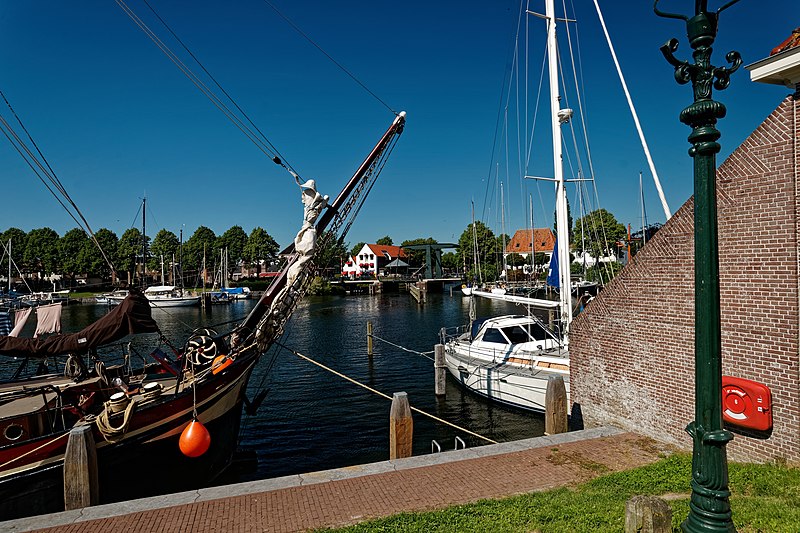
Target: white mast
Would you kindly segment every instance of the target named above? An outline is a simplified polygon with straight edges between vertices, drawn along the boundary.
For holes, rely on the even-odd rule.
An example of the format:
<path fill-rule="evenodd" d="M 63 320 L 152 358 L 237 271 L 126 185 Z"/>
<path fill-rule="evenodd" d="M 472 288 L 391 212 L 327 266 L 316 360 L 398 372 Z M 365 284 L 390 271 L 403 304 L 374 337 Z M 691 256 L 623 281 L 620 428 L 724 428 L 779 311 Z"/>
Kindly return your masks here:
<path fill-rule="evenodd" d="M 9 298 L 11 293 L 12 285 L 11 277 L 12 271 L 12 261 L 11 257 L 12 249 L 12 241 L 9 237 L 8 252 L 8 256 L 9 254 L 8 260 L 9 264 L 8 269 L 8 292 Z"/>
<path fill-rule="evenodd" d="M 572 113 L 570 109 L 561 110 L 558 82 L 558 75 L 556 25 L 556 17 L 554 5 L 554 0 L 546 0 L 546 16 L 548 27 L 548 37 L 547 41 L 548 55 L 548 66 L 551 106 L 551 114 L 554 172 L 554 178 L 556 186 L 556 222 L 558 250 L 560 308 L 563 342 L 567 345 L 570 325 L 572 320 L 569 235 L 567 212 L 567 202 L 563 170 L 563 164 L 561 134 L 560 125 L 568 121 Z"/>

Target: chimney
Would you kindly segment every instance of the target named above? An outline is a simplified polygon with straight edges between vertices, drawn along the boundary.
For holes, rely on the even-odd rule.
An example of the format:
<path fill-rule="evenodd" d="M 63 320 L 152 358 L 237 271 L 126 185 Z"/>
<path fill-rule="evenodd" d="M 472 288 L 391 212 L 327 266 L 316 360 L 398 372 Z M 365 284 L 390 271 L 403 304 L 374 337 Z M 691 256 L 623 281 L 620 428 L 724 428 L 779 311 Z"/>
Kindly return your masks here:
<path fill-rule="evenodd" d="M 791 36 L 772 50 L 770 56 L 745 67 L 750 73 L 751 81 L 772 84 L 783 85 L 789 88 L 795 89 L 795 95 L 800 95 L 800 27 L 793 31 Z"/>

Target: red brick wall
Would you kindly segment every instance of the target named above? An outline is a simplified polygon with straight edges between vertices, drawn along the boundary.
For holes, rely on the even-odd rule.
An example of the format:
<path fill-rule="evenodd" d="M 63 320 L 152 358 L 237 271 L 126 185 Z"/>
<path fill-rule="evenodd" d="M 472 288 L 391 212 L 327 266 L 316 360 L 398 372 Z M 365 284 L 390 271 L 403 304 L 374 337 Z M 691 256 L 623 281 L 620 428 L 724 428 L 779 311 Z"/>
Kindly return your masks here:
<path fill-rule="evenodd" d="M 800 460 L 800 301 L 798 269 L 798 236 L 800 232 L 798 177 L 798 147 L 800 103 L 789 96 L 720 167 L 717 173 L 723 374 L 761 381 L 772 390 L 774 429 L 769 439 L 760 439 L 737 432 L 727 448 L 730 459 L 747 461 Z M 586 427 L 610 423 L 691 449 L 691 440 L 683 429 L 694 417 L 694 372 L 693 203 L 690 198 L 575 321 L 570 342 L 572 400 L 580 405 Z"/>

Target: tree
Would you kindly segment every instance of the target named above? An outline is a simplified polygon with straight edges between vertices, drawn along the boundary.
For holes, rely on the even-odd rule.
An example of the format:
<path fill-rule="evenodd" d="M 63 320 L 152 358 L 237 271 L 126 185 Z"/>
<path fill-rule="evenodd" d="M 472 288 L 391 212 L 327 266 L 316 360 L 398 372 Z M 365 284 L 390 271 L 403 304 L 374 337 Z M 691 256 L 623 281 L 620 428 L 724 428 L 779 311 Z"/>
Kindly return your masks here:
<path fill-rule="evenodd" d="M 445 270 L 452 272 L 457 272 L 461 266 L 457 253 L 453 252 L 447 252 L 442 255 L 442 265 Z"/>
<path fill-rule="evenodd" d="M 46 227 L 32 230 L 27 234 L 27 239 L 23 255 L 23 260 L 29 271 L 37 271 L 45 275 L 55 272 L 59 264 L 58 242 L 59 238 L 58 234 L 50 228 Z"/>
<path fill-rule="evenodd" d="M 87 250 L 87 273 L 98 275 L 104 280 L 112 276 L 112 271 L 99 249 L 93 242 Z M 116 234 L 107 228 L 102 228 L 95 232 L 95 238 L 108 258 L 116 269 L 115 255 L 118 245 L 118 239 Z"/>
<path fill-rule="evenodd" d="M 244 249 L 247 243 L 248 237 L 241 226 L 236 225 L 230 228 L 217 239 L 216 249 L 227 249 L 228 255 L 229 263 L 235 265 L 244 258 Z"/>
<path fill-rule="evenodd" d="M 521 266 L 525 264 L 526 260 L 520 254 L 516 253 L 511 253 L 506 256 L 505 261 L 507 265 L 516 267 L 517 266 Z"/>
<path fill-rule="evenodd" d="M 124 232 L 118 241 L 114 261 L 115 268 L 119 270 L 127 273 L 127 280 L 128 284 L 132 284 L 137 267 L 137 257 L 142 253 L 142 234 L 140 230 L 136 228 L 130 228 Z"/>
<path fill-rule="evenodd" d="M 15 269 L 13 265 L 16 264 L 21 271 L 23 267 L 23 257 L 27 242 L 27 235 L 23 230 L 13 227 L 5 231 L 0 237 L 3 247 L 7 247 L 11 240 L 11 257 L 9 258 L 7 254 L 0 265 L 0 269 L 7 275 L 9 265 L 8 260 L 12 261 L 12 278 L 15 274 L 14 271 Z M 5 255 L 0 252 L 0 256 Z"/>
<path fill-rule="evenodd" d="M 179 249 L 180 243 L 178 237 L 172 232 L 161 228 L 154 238 L 150 247 L 150 258 L 148 265 L 151 270 L 160 270 L 162 257 L 167 265 L 171 261 L 174 255 L 178 260 Z"/>
<path fill-rule="evenodd" d="M 588 251 L 597 258 L 609 254 L 615 250 L 617 242 L 624 239 L 627 233 L 625 226 L 618 222 L 614 216 L 606 210 L 601 208 L 590 213 L 576 221 L 573 233 L 573 241 L 578 252 Z"/>
<path fill-rule="evenodd" d="M 256 265 L 260 270 L 260 261 L 274 258 L 279 253 L 279 245 L 262 227 L 255 227 L 252 231 L 243 249 L 243 257 L 250 265 Z"/>
<path fill-rule="evenodd" d="M 491 260 L 496 251 L 497 241 L 492 231 L 484 224 L 480 221 L 474 221 L 475 234 L 473 237 L 473 224 L 469 224 L 459 238 L 457 253 L 461 263 L 467 270 L 467 277 L 471 279 L 479 279 L 479 274 L 475 267 L 476 263 L 483 273 L 486 273 L 487 267 L 491 273 L 497 273 L 494 268 L 488 268 L 491 264 Z M 476 258 L 473 252 L 474 248 L 474 243 L 477 239 L 477 245 L 478 253 Z M 495 276 L 486 276 L 487 279 L 491 279 Z"/>
<path fill-rule="evenodd" d="M 412 265 L 417 266 L 423 265 L 425 262 L 425 250 L 405 250 L 407 258 L 407 262 Z M 401 247 L 411 246 L 415 245 L 434 244 L 439 242 L 429 236 L 428 238 L 418 238 L 404 241 L 401 243 Z"/>
<path fill-rule="evenodd" d="M 393 240 L 387 235 L 377 240 L 376 243 L 377 245 L 392 246 L 393 244 Z"/>
<path fill-rule="evenodd" d="M 89 268 L 89 252 L 88 248 L 94 246 L 83 229 L 75 228 L 65 233 L 58 241 L 59 259 L 59 270 L 62 275 L 69 276 L 74 283 L 76 275 L 87 273 Z"/>
<path fill-rule="evenodd" d="M 349 255 L 354 257 L 359 253 L 366 243 L 364 242 L 360 242 L 355 245 L 355 246 L 351 248 L 350 253 Z"/>
<path fill-rule="evenodd" d="M 316 252 L 315 257 L 316 266 L 324 274 L 325 271 L 335 267 L 335 272 L 340 272 L 339 267 L 342 260 L 347 258 L 347 250 L 343 243 L 339 243 L 338 239 L 329 232 L 324 232 L 317 240 L 318 243 L 324 243 L 321 249 Z"/>
<path fill-rule="evenodd" d="M 214 232 L 210 229 L 204 226 L 200 226 L 187 241 L 183 244 L 182 263 L 183 270 L 199 270 L 202 266 L 204 254 L 208 257 L 214 257 L 217 250 L 215 246 L 217 238 Z"/>

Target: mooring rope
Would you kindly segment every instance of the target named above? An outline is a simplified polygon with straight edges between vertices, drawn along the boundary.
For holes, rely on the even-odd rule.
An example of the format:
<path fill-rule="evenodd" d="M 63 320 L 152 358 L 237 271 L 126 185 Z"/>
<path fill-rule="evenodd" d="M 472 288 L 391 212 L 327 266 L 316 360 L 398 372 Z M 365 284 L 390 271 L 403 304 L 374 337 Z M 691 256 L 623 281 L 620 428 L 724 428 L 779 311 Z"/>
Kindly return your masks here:
<path fill-rule="evenodd" d="M 23 454 L 13 458 L 6 462 L 0 465 L 0 469 L 4 468 L 9 465 L 52 444 L 61 439 L 69 435 L 69 432 L 66 432 L 61 435 L 50 440 L 36 448 L 33 449 Z"/>
<path fill-rule="evenodd" d="M 343 374 L 288 347 L 276 341 L 275 344 L 295 355 L 300 358 L 309 362 L 329 372 L 369 391 L 391 401 L 393 398 L 384 393 L 379 391 Z M 454 424 L 448 421 L 414 407 L 410 406 L 411 410 L 436 421 L 444 424 L 483 440 L 491 444 L 498 444 L 498 442 L 479 434 Z"/>
<path fill-rule="evenodd" d="M 402 350 L 411 353 L 425 357 L 433 362 L 435 360 L 428 355 L 432 354 L 436 351 L 432 350 L 427 352 L 421 352 L 410 349 L 396 344 L 384 339 L 377 336 L 373 334 L 370 336 L 374 339 L 385 343 Z"/>

